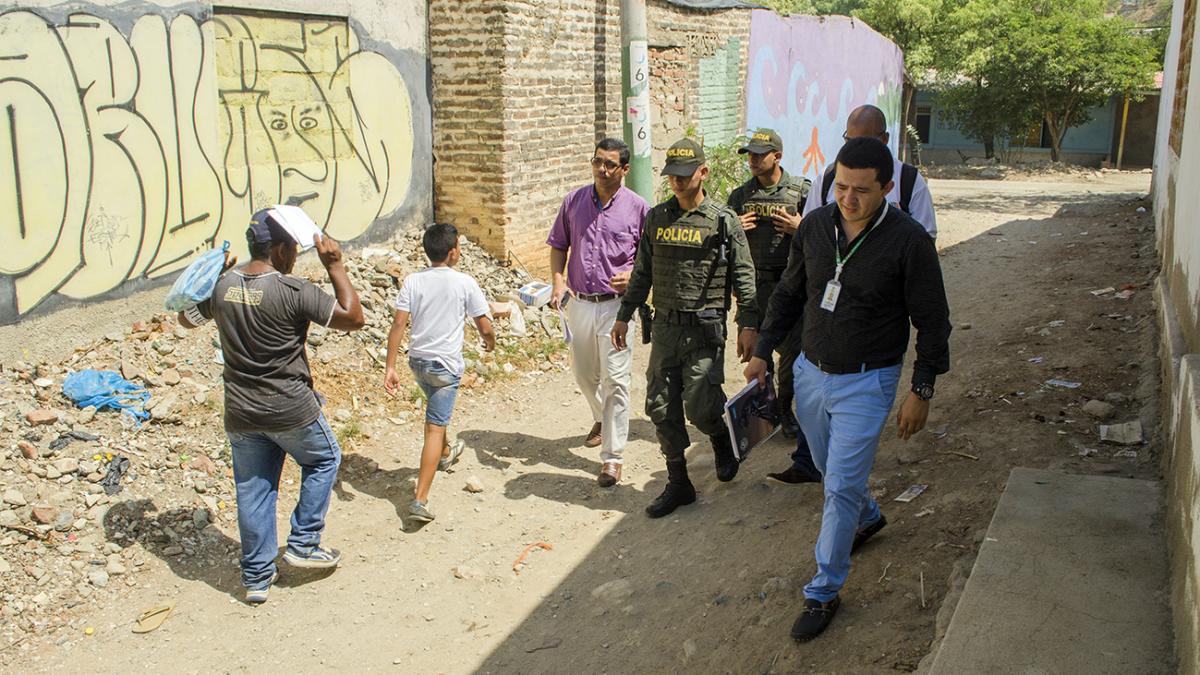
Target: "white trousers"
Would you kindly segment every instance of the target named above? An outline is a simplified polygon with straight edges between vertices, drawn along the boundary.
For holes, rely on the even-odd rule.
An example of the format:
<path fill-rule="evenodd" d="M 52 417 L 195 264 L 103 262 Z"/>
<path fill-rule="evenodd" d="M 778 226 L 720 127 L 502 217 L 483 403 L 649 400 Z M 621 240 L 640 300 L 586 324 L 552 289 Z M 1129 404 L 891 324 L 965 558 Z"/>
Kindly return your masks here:
<path fill-rule="evenodd" d="M 622 454 L 627 441 L 629 422 L 629 405 L 632 358 L 632 329 L 626 350 L 617 351 L 612 345 L 610 335 L 620 304 L 619 298 L 597 303 L 572 298 L 568 303 L 565 312 L 572 336 L 570 347 L 572 367 L 578 385 L 592 412 L 593 421 L 602 424 L 601 460 L 605 462 L 622 463 Z"/>

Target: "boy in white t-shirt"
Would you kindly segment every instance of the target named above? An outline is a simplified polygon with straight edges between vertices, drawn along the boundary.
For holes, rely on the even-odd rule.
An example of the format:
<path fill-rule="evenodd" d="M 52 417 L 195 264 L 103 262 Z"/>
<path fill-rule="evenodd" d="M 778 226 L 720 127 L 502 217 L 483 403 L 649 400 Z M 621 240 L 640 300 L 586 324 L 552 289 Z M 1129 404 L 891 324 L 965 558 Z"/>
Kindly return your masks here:
<path fill-rule="evenodd" d="M 419 469 L 415 498 L 409 507 L 409 518 L 423 522 L 433 521 L 434 515 L 425 507 L 436 469 L 446 469 L 456 461 L 463 448 L 462 440 L 450 446 L 447 440 L 447 432 L 464 366 L 462 351 L 465 317 L 472 317 L 484 342 L 484 349 L 491 352 L 495 346 L 495 338 L 485 298 L 476 281 L 468 275 L 453 270 L 461 255 L 456 228 L 452 224 L 438 223 L 426 229 L 422 242 L 432 266 L 406 277 L 395 304 L 396 311 L 388 340 L 384 389 L 394 396 L 401 384 L 394 365 L 411 314 L 412 326 L 408 355 L 414 378 L 427 397 L 424 443 Z"/>

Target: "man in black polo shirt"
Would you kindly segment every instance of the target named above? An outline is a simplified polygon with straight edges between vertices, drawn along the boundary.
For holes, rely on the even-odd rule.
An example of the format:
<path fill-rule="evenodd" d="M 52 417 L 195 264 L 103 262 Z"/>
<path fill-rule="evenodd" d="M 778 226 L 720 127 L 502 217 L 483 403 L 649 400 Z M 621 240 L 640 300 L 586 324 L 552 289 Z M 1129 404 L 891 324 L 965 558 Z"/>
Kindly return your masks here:
<path fill-rule="evenodd" d="M 850 138 L 837 156 L 834 186 L 835 202 L 806 215 L 793 241 L 788 267 L 769 302 L 755 355 L 745 370 L 747 380 L 766 381 L 767 359 L 797 321 L 802 321 L 801 354 L 794 367 L 796 415 L 824 480 L 825 501 L 821 529 L 815 549 L 817 573 L 804 590 L 804 608 L 791 630 L 797 641 L 811 640 L 827 627 L 839 605 L 838 593 L 850 572 L 850 553 L 887 524 L 866 485 L 881 433 L 894 400 L 911 323 L 917 331 L 912 387 L 897 415 L 898 436 L 905 441 L 924 427 L 937 375 L 949 371 L 949 313 L 935 244 L 919 223 L 884 199 L 893 186 L 893 159 L 887 147 L 876 138 Z"/>

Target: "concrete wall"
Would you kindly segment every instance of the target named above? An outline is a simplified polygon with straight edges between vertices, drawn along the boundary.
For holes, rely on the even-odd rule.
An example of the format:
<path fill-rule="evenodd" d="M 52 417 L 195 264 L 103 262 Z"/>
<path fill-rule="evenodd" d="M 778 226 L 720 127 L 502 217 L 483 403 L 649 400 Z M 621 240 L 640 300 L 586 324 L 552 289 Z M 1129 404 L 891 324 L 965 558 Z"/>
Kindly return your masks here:
<path fill-rule="evenodd" d="M 880 107 L 887 117 L 892 152 L 898 152 L 901 97 L 903 82 L 903 55 L 897 46 L 862 22 L 841 16 L 818 17 L 800 16 L 782 18 L 767 10 L 755 10 L 752 17 L 750 62 L 748 67 L 746 108 L 748 127 L 772 127 L 783 137 L 785 149 L 783 163 L 788 172 L 816 180 L 826 164 L 833 160 L 842 145 L 846 118 L 855 107 L 869 102 Z"/>
<path fill-rule="evenodd" d="M 1085 123 L 1068 129 L 1062 143 L 1064 161 L 1098 166 L 1101 161 L 1107 159 L 1115 163 L 1117 146 L 1115 136 L 1119 131 L 1122 98 L 1113 97 L 1104 106 L 1089 110 L 1091 120 Z M 922 159 L 951 163 L 960 161 L 958 150 L 969 156 L 983 156 L 983 145 L 961 133 L 957 125 L 940 105 L 936 92 L 921 91 L 917 94 L 916 104 L 931 107 L 930 142 L 922 145 Z M 1154 112 L 1157 108 L 1157 96 L 1150 96 L 1146 102 L 1131 104 L 1130 130 L 1135 133 L 1127 139 L 1126 156 L 1136 155 L 1146 167 L 1154 146 Z M 1020 159 L 1024 161 L 1049 161 L 1049 148 L 1030 147 L 1020 150 Z M 1140 122 L 1147 114 L 1151 119 Z"/>
<path fill-rule="evenodd" d="M 1156 144 L 1156 136 L 1160 96 L 1156 94 L 1146 96 L 1141 102 L 1131 100 L 1129 106 L 1122 168 L 1127 169 L 1152 167 Z M 1115 109 L 1115 117 L 1111 142 L 1112 149 L 1110 159 L 1115 167 L 1120 146 L 1121 116 L 1124 103 L 1122 99 Z"/>
<path fill-rule="evenodd" d="M 622 137 L 619 0 L 430 0 L 430 50 L 436 104 L 433 114 L 437 218 L 452 222 L 497 257 L 509 259 L 537 274 L 549 269 L 545 238 L 565 193 L 592 180 L 588 163 L 596 140 L 608 136 Z M 652 0 L 647 3 L 651 80 L 653 165 L 660 169 L 666 147 L 690 127 L 703 134 L 706 142 L 726 140 L 742 127 L 740 79 L 749 35 L 748 10 L 701 11 Z"/>
<path fill-rule="evenodd" d="M 274 0 L 243 4 L 107 2 L 56 4 L 30 1 L 0 14 L 0 241 L 0 323 L 13 323 L 40 312 L 117 297 L 166 281 L 202 251 L 227 239 L 244 256 L 247 218 L 257 208 L 304 196 L 303 208 L 334 238 L 348 242 L 384 238 L 398 228 L 431 218 L 431 140 L 424 2 L 399 0 L 384 4 L 370 0 Z"/>
<path fill-rule="evenodd" d="M 1196 0 L 1175 3 L 1164 71 L 1164 85 L 1157 139 L 1153 193 L 1161 267 L 1157 303 L 1162 326 L 1164 472 L 1168 483 L 1167 524 L 1172 576 L 1172 599 L 1180 673 L 1200 672 L 1200 573 L 1197 566 L 1200 544 L 1200 459 L 1195 443 L 1200 439 L 1200 210 L 1200 116 L 1200 88 L 1188 85 L 1200 80 L 1200 55 L 1192 50 L 1197 37 Z"/>

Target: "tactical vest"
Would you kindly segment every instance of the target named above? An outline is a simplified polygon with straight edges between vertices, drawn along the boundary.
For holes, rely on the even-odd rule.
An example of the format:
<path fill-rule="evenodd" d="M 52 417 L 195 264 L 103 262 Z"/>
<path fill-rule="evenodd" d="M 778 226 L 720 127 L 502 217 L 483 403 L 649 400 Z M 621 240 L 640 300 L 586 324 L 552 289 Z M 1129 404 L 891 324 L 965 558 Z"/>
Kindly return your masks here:
<path fill-rule="evenodd" d="M 784 175 L 778 185 L 769 193 L 760 189 L 753 177 L 741 187 L 743 202 L 739 214 L 754 213 L 760 216 L 757 227 L 746 232 L 752 259 L 756 269 L 777 270 L 787 267 L 791 236 L 777 231 L 771 219 L 771 214 L 789 209 L 793 214 L 801 213 L 812 183 L 805 178 Z"/>
<path fill-rule="evenodd" d="M 721 217 L 726 219 L 726 228 L 738 226 L 736 218 L 729 210 L 707 200 L 695 211 L 682 214 L 676 198 L 672 198 L 652 209 L 645 225 L 652 243 L 653 299 L 654 308 L 693 312 L 705 309 L 724 309 L 729 265 L 719 262 L 722 235 L 720 224 Z M 733 256 L 732 251 L 726 246 L 726 256 Z"/>

